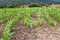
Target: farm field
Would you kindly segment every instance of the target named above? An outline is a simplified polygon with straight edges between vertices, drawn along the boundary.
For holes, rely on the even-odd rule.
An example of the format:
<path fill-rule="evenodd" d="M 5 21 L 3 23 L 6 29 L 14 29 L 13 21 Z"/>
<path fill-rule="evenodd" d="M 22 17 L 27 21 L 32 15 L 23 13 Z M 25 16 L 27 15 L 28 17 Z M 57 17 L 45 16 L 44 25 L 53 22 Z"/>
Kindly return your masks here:
<path fill-rule="evenodd" d="M 60 8 L 3 8 L 1 9 L 0 10 L 0 40 L 59 40 L 60 38 L 60 28 L 59 30 L 60 26 Z M 48 37 L 48 38 L 47 39 L 47 37 Z"/>

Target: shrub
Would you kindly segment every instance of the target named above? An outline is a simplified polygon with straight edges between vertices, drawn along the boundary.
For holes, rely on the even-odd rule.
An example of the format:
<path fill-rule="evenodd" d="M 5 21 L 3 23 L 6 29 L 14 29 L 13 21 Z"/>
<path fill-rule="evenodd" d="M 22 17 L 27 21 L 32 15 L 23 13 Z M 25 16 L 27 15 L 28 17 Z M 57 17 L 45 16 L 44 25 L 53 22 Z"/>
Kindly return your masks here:
<path fill-rule="evenodd" d="M 43 6 L 49 7 L 48 6 L 50 5 L 45 3 L 40 3 L 41 8 Z"/>
<path fill-rule="evenodd" d="M 32 3 L 27 6 L 31 7 L 40 7 L 40 5 L 38 4 Z"/>
<path fill-rule="evenodd" d="M 32 3 L 27 6 L 32 7 L 39 7 L 46 6 L 50 6 L 48 4 L 42 3 L 37 4 L 39 3 Z"/>

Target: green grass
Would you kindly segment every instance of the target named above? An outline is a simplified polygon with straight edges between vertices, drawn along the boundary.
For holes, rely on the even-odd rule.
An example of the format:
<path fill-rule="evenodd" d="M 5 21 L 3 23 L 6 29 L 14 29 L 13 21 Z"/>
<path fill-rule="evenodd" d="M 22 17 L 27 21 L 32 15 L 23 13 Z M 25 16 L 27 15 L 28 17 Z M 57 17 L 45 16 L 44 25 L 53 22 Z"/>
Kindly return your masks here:
<path fill-rule="evenodd" d="M 4 20 L 7 20 L 7 23 L 6 23 L 4 31 L 3 31 L 3 40 L 11 40 L 11 37 L 12 35 L 11 34 L 13 33 L 11 32 L 11 28 L 16 22 L 19 22 L 21 20 L 22 20 L 24 25 L 28 27 L 33 28 L 35 24 L 34 24 L 35 22 L 31 19 L 32 15 L 34 15 L 35 12 L 37 12 L 37 21 L 39 25 L 41 25 L 44 24 L 44 20 L 42 16 L 44 14 L 44 16 L 48 23 L 49 23 L 49 25 L 56 27 L 57 26 L 57 21 L 54 18 L 58 19 L 60 21 L 60 8 L 57 9 L 57 8 L 3 8 L 3 9 L 0 9 L 0 23 L 2 23 Z M 43 10 L 43 14 L 42 13 L 41 10 Z M 53 17 L 54 17 L 54 18 Z"/>

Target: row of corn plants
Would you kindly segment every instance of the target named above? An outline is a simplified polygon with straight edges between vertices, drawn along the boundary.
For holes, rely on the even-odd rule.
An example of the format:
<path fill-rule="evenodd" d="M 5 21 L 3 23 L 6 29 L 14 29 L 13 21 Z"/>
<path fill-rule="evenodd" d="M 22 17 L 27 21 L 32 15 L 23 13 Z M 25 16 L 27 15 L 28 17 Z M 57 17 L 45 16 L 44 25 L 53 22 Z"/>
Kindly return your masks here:
<path fill-rule="evenodd" d="M 41 10 L 43 9 L 38 9 L 37 14 L 37 20 L 39 25 L 42 25 L 44 22 L 42 11 Z"/>
<path fill-rule="evenodd" d="M 59 21 L 60 21 L 60 8 L 56 8 L 52 9 L 54 8 L 50 8 L 49 7 L 48 12 L 51 14 L 49 15 L 53 17 Z"/>
<path fill-rule="evenodd" d="M 33 15 L 35 10 L 34 9 L 30 9 L 26 11 L 24 15 L 24 24 L 29 27 L 32 28 L 33 28 L 34 24 L 34 23 L 31 19 L 32 15 Z"/>
<path fill-rule="evenodd" d="M 13 25 L 13 24 L 19 20 L 20 20 L 21 17 L 20 16 L 21 14 L 17 12 L 17 13 L 14 17 L 9 20 L 8 21 L 5 28 L 3 32 L 3 36 L 2 40 L 11 40 L 13 32 L 12 34 L 11 29 L 11 28 Z"/>
<path fill-rule="evenodd" d="M 56 27 L 57 23 L 49 14 L 48 10 L 46 9 L 44 9 L 44 14 L 46 19 L 51 26 L 54 26 L 54 29 Z M 51 14 L 52 14 L 52 13 L 51 12 Z"/>

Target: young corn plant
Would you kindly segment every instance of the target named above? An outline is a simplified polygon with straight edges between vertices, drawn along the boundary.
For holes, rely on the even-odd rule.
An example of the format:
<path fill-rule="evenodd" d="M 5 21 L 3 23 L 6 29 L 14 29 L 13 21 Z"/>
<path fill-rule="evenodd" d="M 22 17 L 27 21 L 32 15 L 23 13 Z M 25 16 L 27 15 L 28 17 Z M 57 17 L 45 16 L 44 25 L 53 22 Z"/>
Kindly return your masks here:
<path fill-rule="evenodd" d="M 24 22 L 25 25 L 31 28 L 35 27 L 34 26 L 34 22 L 27 17 L 25 17 Z"/>
<path fill-rule="evenodd" d="M 3 33 L 3 40 L 11 40 L 11 30 L 10 29 L 13 24 L 13 23 L 12 19 L 11 21 L 7 21 L 9 22 L 7 23 Z"/>
<path fill-rule="evenodd" d="M 41 10 L 38 10 L 37 17 L 38 24 L 42 25 L 43 24 L 43 20 Z"/>

